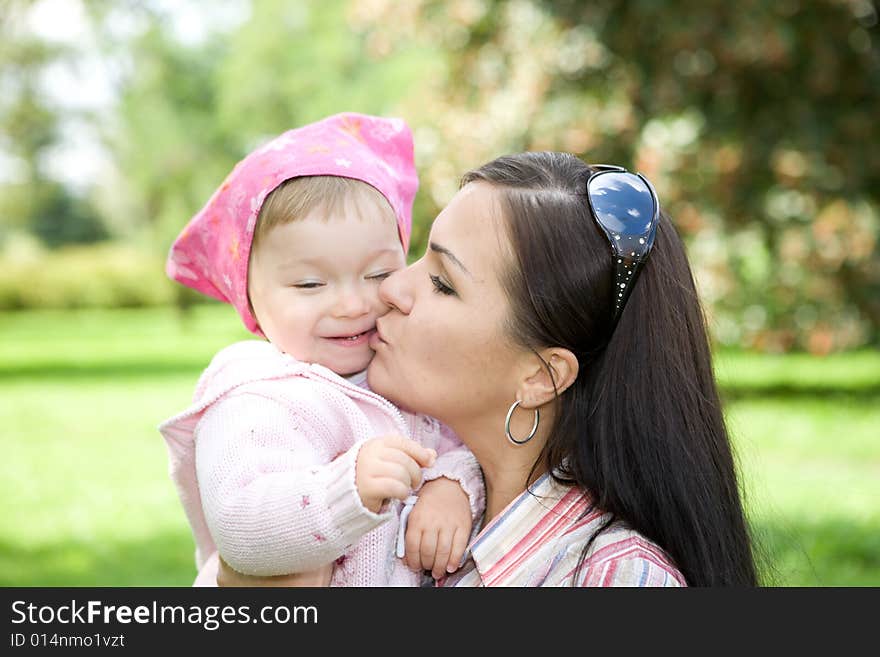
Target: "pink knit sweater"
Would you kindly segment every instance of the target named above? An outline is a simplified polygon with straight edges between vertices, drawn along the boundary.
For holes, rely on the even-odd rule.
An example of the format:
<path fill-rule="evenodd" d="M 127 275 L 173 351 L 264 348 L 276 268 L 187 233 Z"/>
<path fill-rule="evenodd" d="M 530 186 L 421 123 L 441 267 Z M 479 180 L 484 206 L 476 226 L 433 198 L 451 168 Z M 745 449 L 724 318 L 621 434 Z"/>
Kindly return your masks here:
<path fill-rule="evenodd" d="M 198 382 L 191 407 L 158 426 L 168 445 L 171 473 L 196 542 L 197 585 L 212 585 L 216 579 L 217 550 L 236 571 L 254 575 L 274 575 L 307 571 L 336 560 L 331 586 L 417 586 L 422 579 L 394 555 L 402 503 L 394 499 L 375 514 L 363 506 L 355 486 L 355 464 L 358 451 L 365 440 L 391 433 L 402 434 L 439 453 L 433 468 L 423 470 L 425 481 L 443 476 L 459 481 L 470 500 L 472 517 L 478 520 L 484 509 L 483 477 L 475 459 L 451 431 L 432 418 L 403 412 L 379 395 L 346 380 L 320 365 L 301 363 L 265 341 L 243 341 L 219 351 Z"/>

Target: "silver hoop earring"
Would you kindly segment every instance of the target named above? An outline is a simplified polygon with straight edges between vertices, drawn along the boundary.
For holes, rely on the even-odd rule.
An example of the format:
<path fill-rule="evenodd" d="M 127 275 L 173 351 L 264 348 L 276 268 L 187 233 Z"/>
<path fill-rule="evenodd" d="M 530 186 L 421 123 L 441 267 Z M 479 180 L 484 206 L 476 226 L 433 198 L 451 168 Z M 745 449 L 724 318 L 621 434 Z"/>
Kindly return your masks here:
<path fill-rule="evenodd" d="M 516 400 L 511 406 L 507 414 L 505 424 L 505 433 L 508 440 L 515 445 L 523 445 L 530 441 L 535 435 L 537 431 L 539 423 L 539 409 L 534 409 L 535 416 L 532 428 L 528 436 L 521 440 L 519 440 L 513 437 L 510 431 L 510 422 L 514 411 L 521 402 L 520 400 Z"/>

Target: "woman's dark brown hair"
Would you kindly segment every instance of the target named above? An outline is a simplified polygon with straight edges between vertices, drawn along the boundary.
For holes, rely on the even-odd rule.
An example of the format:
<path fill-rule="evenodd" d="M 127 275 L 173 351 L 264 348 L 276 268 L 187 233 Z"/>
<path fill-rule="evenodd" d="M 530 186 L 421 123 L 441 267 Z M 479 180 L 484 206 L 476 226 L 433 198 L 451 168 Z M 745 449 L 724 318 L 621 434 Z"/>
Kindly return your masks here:
<path fill-rule="evenodd" d="M 557 479 L 589 491 L 599 508 L 610 513 L 608 524 L 620 520 L 664 549 L 692 586 L 749 586 L 758 584 L 752 546 L 742 504 L 735 465 L 714 376 L 705 321 L 684 247 L 669 218 L 662 214 L 653 249 L 613 330 L 613 271 L 610 245 L 591 216 L 586 196 L 586 182 L 593 170 L 573 155 L 549 152 L 530 152 L 497 159 L 463 176 L 462 185 L 480 180 L 500 190 L 514 257 L 503 281 L 511 303 L 509 329 L 513 339 L 534 351 L 559 345 L 576 354 L 580 372 L 572 385 L 558 397 L 555 424 L 541 458 Z M 581 553 L 581 567 L 587 558 L 594 536 Z"/>

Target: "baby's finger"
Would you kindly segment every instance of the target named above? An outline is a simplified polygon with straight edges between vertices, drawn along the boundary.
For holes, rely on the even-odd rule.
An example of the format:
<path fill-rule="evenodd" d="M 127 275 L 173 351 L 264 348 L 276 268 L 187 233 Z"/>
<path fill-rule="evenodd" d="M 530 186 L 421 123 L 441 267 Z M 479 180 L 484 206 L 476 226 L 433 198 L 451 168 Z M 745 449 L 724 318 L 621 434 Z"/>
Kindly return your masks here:
<path fill-rule="evenodd" d="M 374 480 L 375 487 L 380 491 L 383 499 L 396 499 L 405 500 L 411 493 L 411 488 L 395 477 L 383 476 L 377 476 Z"/>
<path fill-rule="evenodd" d="M 392 448 L 386 450 L 383 454 L 383 460 L 389 463 L 393 463 L 405 468 L 411 488 L 416 488 L 420 485 L 422 477 L 421 469 L 418 463 L 408 454 L 402 450 Z"/>
<path fill-rule="evenodd" d="M 415 460 L 420 467 L 430 467 L 436 458 L 436 450 L 425 448 L 413 440 L 405 438 L 401 436 L 395 436 L 390 438 L 386 441 L 386 445 L 399 449 L 407 454 Z"/>
<path fill-rule="evenodd" d="M 447 573 L 455 572 L 459 568 L 469 540 L 469 536 L 468 532 L 461 528 L 457 528 L 452 541 L 452 546 L 448 561 L 446 568 Z"/>
<path fill-rule="evenodd" d="M 437 548 L 437 530 L 427 530 L 422 533 L 420 548 L 419 552 L 421 559 L 421 568 L 425 570 L 432 570 L 435 560 L 435 556 Z"/>
<path fill-rule="evenodd" d="M 446 569 L 451 553 L 454 531 L 446 528 L 441 528 L 437 534 L 436 551 L 434 557 L 432 569 L 432 575 L 435 579 L 439 579 L 446 574 Z"/>
<path fill-rule="evenodd" d="M 421 564 L 420 547 L 422 531 L 408 526 L 405 538 L 405 556 L 404 560 L 410 570 L 417 571 L 421 570 Z"/>
<path fill-rule="evenodd" d="M 408 465 L 389 460 L 383 460 L 377 466 L 375 472 L 375 477 L 383 477 L 393 479 L 406 486 L 408 491 L 412 491 L 412 470 Z"/>

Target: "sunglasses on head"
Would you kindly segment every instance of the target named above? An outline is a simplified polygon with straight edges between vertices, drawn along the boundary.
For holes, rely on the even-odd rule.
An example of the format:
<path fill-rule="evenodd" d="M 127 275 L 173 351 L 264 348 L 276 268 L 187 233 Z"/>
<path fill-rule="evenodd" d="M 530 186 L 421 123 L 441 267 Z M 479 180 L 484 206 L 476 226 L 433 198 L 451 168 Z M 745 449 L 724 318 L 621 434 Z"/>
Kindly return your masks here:
<path fill-rule="evenodd" d="M 587 199 L 592 216 L 611 244 L 615 274 L 614 297 L 615 307 L 613 323 L 616 323 L 633 288 L 638 275 L 652 248 L 660 215 L 659 201 L 651 183 L 640 173 L 631 173 L 622 167 L 610 165 L 592 165 L 593 172 L 587 180 Z"/>

